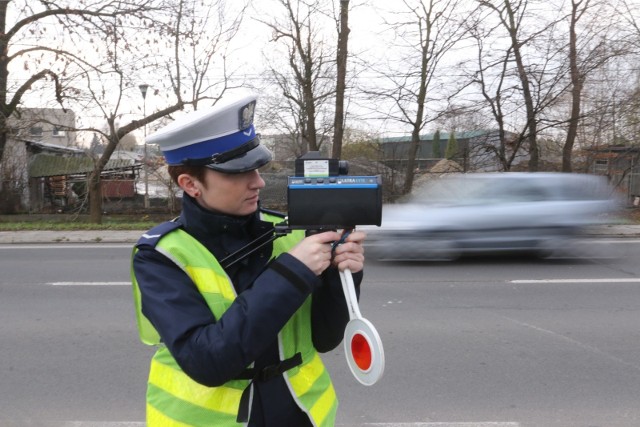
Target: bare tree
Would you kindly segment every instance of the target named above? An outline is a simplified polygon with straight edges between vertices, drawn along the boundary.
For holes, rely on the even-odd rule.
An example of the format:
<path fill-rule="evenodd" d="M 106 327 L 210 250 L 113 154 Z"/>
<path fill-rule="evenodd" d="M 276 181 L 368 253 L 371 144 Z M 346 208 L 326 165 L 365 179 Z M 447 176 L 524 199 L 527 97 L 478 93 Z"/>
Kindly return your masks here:
<path fill-rule="evenodd" d="M 237 31 L 242 13 L 242 8 L 235 17 L 227 21 L 223 12 L 223 2 L 213 3 L 202 9 L 197 1 L 183 0 L 165 4 L 161 13 L 156 11 L 139 19 L 130 16 L 105 23 L 89 34 L 104 37 L 104 62 L 98 67 L 81 65 L 78 75 L 83 77 L 85 90 L 80 92 L 88 105 L 100 111 L 108 130 L 103 135 L 108 142 L 89 177 L 90 218 L 92 222 L 101 222 L 102 204 L 100 177 L 106 164 L 122 139 L 130 133 L 182 109 L 189 105 L 195 110 L 203 100 L 213 104 L 224 91 L 229 88 L 224 59 L 224 50 Z M 146 82 L 145 74 L 154 76 L 150 86 L 156 100 L 157 107 L 145 117 L 132 119 L 123 124 L 124 104 L 132 98 L 140 99 L 139 83 Z M 219 59 L 221 67 L 216 80 L 210 79 L 208 75 L 215 57 Z M 83 131 L 100 132 L 99 128 L 87 127 Z M 134 48 L 134 44 L 144 46 L 150 50 Z"/>
<path fill-rule="evenodd" d="M 108 142 L 89 178 L 91 221 L 101 222 L 101 205 L 100 176 L 111 155 L 122 138 L 133 131 L 180 110 L 189 105 L 196 107 L 199 101 L 209 99 L 212 103 L 227 87 L 225 78 L 227 71 L 223 66 L 216 80 L 210 79 L 211 62 L 237 31 L 242 9 L 230 23 L 225 20 L 221 0 L 205 7 L 195 0 L 170 1 L 160 0 L 102 1 L 82 0 L 78 9 L 56 2 L 41 0 L 36 2 L 0 1 L 0 48 L 5 53 L 0 59 L 0 153 L 4 149 L 7 131 L 5 121 L 32 92 L 39 91 L 43 104 L 54 98 L 62 108 L 72 108 L 86 117 L 73 131 L 101 133 Z M 138 85 L 145 81 L 149 82 L 156 97 L 151 113 L 145 117 L 127 120 L 131 115 L 130 104 L 138 104 L 140 97 Z M 8 7 L 15 7 L 16 22 L 7 29 Z M 8 78 L 10 73 L 26 73 L 30 75 L 26 79 Z M 101 132 L 105 121 L 109 132 Z M 56 30 L 57 34 L 50 34 L 51 28 Z M 213 82 L 222 82 L 214 87 Z"/>
<path fill-rule="evenodd" d="M 470 30 L 478 49 L 475 61 L 477 65 L 468 74 L 472 83 L 478 87 L 487 109 L 497 126 L 499 144 L 486 149 L 493 152 L 504 170 L 510 170 L 517 157 L 528 155 L 528 171 L 538 171 L 541 167 L 543 153 L 539 147 L 538 140 L 544 131 L 551 132 L 557 121 L 551 120 L 547 115 L 566 91 L 567 67 L 562 52 L 556 45 L 557 36 L 562 18 L 557 17 L 559 10 L 554 3 L 529 0 L 492 2 L 477 0 L 478 8 L 470 25 Z"/>
<path fill-rule="evenodd" d="M 634 46 L 636 54 L 640 52 L 640 6 L 637 1 L 631 0 L 621 0 L 620 7 L 617 12 L 628 25 L 628 31 L 629 35 L 628 42 Z"/>
<path fill-rule="evenodd" d="M 498 2 L 478 0 L 479 7 L 489 9 L 498 20 L 499 26 L 506 32 L 509 42 L 509 49 L 515 63 L 517 75 L 520 82 L 520 88 L 526 112 L 526 136 L 530 158 L 529 163 L 529 171 L 535 171 L 539 170 L 539 154 L 537 142 L 539 114 L 540 108 L 536 108 L 534 88 L 541 86 L 542 76 L 539 82 L 535 80 L 531 69 L 527 64 L 525 56 L 526 47 L 531 45 L 536 38 L 548 31 L 554 22 L 545 23 L 540 17 L 528 12 L 529 6 L 534 2 L 530 0 L 518 0 L 514 1 L 506 0 Z M 526 27 L 535 29 L 525 34 Z"/>
<path fill-rule="evenodd" d="M 83 59 L 85 44 L 69 43 L 70 38 L 88 29 L 102 27 L 103 23 L 129 17 L 135 18 L 151 12 L 157 8 L 153 0 L 136 0 L 124 3 L 120 1 L 104 1 L 100 2 L 88 1 L 76 2 L 71 6 L 43 0 L 38 1 L 14 0 L 0 2 L 0 85 L 0 166 L 6 170 L 9 159 L 5 159 L 9 130 L 8 121 L 19 115 L 19 107 L 27 105 L 29 100 L 38 93 L 46 92 L 47 100 L 39 104 L 39 108 L 51 100 L 65 111 L 70 106 L 65 100 L 72 88 L 70 81 L 73 64 L 83 63 L 88 65 L 92 60 Z"/>
<path fill-rule="evenodd" d="M 624 94 L 619 101 L 620 108 L 618 110 L 621 131 L 618 133 L 625 135 L 630 144 L 636 146 L 636 147 L 640 145 L 640 76 L 636 76 L 635 80 L 632 85 Z"/>
<path fill-rule="evenodd" d="M 279 42 L 286 50 L 287 66 L 278 63 L 276 58 L 271 68 L 276 84 L 286 99 L 296 106 L 295 110 L 304 113 L 298 116 L 302 137 L 309 150 L 319 151 L 324 138 L 317 138 L 322 128 L 319 117 L 325 105 L 335 94 L 335 62 L 333 55 L 332 43 L 327 41 L 321 30 L 326 14 L 321 8 L 323 2 L 307 1 L 278 0 L 278 4 L 284 8 L 286 15 L 285 19 L 274 18 L 271 22 L 261 21 L 272 30 L 273 42 Z"/>
<path fill-rule="evenodd" d="M 514 96 L 515 86 L 509 85 L 508 76 L 508 65 L 512 56 L 512 48 L 507 48 L 501 57 L 494 58 L 490 49 L 485 49 L 485 42 L 490 39 L 489 34 L 481 25 L 480 18 L 467 29 L 477 45 L 476 56 L 476 66 L 472 70 L 469 82 L 478 87 L 483 100 L 497 128 L 498 134 L 497 144 L 489 144 L 484 148 L 489 152 L 493 153 L 504 172 L 509 170 L 524 140 L 511 141 L 508 137 L 506 118 L 507 105 Z"/>
<path fill-rule="evenodd" d="M 372 101 L 378 111 L 380 103 L 393 105 L 392 111 L 387 118 L 408 125 L 411 129 L 411 141 L 407 156 L 406 175 L 402 192 L 406 194 L 412 190 L 416 156 L 420 141 L 420 134 L 426 124 L 438 118 L 438 112 L 430 117 L 427 111 L 427 104 L 443 96 L 431 88 L 437 77 L 437 73 L 445 56 L 461 39 L 463 35 L 462 27 L 457 20 L 461 3 L 456 0 L 403 0 L 403 11 L 397 14 L 394 21 L 386 24 L 393 32 L 396 45 L 389 46 L 387 50 L 399 53 L 392 56 L 393 62 L 388 62 L 384 68 L 374 66 L 375 73 L 383 77 L 384 83 L 364 91 L 379 101 Z"/>
<path fill-rule="evenodd" d="M 274 153 L 276 159 L 287 159 L 291 157 L 297 158 L 309 150 L 302 136 L 305 128 L 304 112 L 300 111 L 297 105 L 293 103 L 290 99 L 278 96 L 270 95 L 265 88 L 260 91 L 266 94 L 261 97 L 261 106 L 256 113 L 264 129 L 270 129 L 278 141 L 273 141 L 274 146 L 271 147 Z"/>
<path fill-rule="evenodd" d="M 65 64 L 76 61 L 82 54 L 79 49 L 68 45 L 62 50 L 43 41 L 48 37 L 46 23 L 55 22 L 68 34 L 78 31 L 78 25 L 83 26 L 92 25 L 99 26 L 101 22 L 120 18 L 124 16 L 138 16 L 154 8 L 150 0 L 142 0 L 135 2 L 105 1 L 94 4 L 85 4 L 78 8 L 58 6 L 52 2 L 43 0 L 35 2 L 15 0 L 11 1 L 0 1 L 0 74 L 0 161 L 2 161 L 7 138 L 7 130 L 6 121 L 16 110 L 36 85 L 52 86 L 54 98 L 63 107 L 63 96 L 65 77 Z M 58 59 L 57 65 L 45 59 L 52 55 Z M 16 17 L 15 23 L 8 23 L 8 16 Z M 8 13 L 13 8 L 12 15 Z"/>
<path fill-rule="evenodd" d="M 492 19 L 493 11 L 480 7 L 466 23 L 468 33 L 475 46 L 475 55 L 459 63 L 461 73 L 459 94 L 471 89 L 470 101 L 459 108 L 459 114 L 482 118 L 473 122 L 477 126 L 470 130 L 486 129 L 492 130 L 486 138 L 474 139 L 474 146 L 469 148 L 469 153 L 481 156 L 473 160 L 476 167 L 492 169 L 497 167 L 501 170 L 510 171 L 516 162 L 528 154 L 531 134 L 528 118 L 523 125 L 520 117 L 523 104 L 523 91 L 519 72 L 513 67 L 516 62 L 511 36 L 505 39 L 501 34 L 504 25 L 500 20 Z M 527 69 L 528 77 L 532 87 L 530 92 L 533 115 L 536 121 L 536 134 L 542 122 L 541 114 L 557 97 L 561 90 L 557 85 L 563 74 L 553 64 L 553 56 L 543 49 Z M 531 39 L 529 44 L 532 57 L 537 48 Z M 535 146 L 537 152 L 537 140 Z"/>
<path fill-rule="evenodd" d="M 612 58 L 618 55 L 623 51 L 616 47 L 616 43 L 608 43 L 606 31 L 610 28 L 611 21 L 607 20 L 608 25 L 604 24 L 603 17 L 610 15 L 606 8 L 607 4 L 589 0 L 571 0 L 571 9 L 569 15 L 568 54 L 571 101 L 571 109 L 568 120 L 567 135 L 563 146 L 562 167 L 562 172 L 572 172 L 572 156 L 581 118 L 582 94 L 586 80 L 592 71 L 600 67 Z M 578 34 L 578 25 L 585 15 L 589 20 L 582 34 Z"/>

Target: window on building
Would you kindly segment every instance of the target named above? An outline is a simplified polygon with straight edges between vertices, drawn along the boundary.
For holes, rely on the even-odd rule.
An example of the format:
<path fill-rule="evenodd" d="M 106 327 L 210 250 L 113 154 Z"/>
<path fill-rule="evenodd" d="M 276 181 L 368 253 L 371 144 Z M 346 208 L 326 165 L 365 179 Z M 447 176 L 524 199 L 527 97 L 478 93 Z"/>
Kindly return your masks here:
<path fill-rule="evenodd" d="M 66 134 L 66 132 L 62 129 L 59 127 L 54 127 L 52 134 L 53 137 L 64 137 Z"/>
<path fill-rule="evenodd" d="M 35 127 L 35 126 L 30 128 L 29 132 L 31 136 L 40 137 L 42 137 L 43 133 L 43 128 L 41 127 Z"/>
<path fill-rule="evenodd" d="M 594 168 L 594 172 L 597 173 L 605 173 L 608 171 L 608 167 L 609 163 L 608 159 L 599 159 L 595 160 Z"/>

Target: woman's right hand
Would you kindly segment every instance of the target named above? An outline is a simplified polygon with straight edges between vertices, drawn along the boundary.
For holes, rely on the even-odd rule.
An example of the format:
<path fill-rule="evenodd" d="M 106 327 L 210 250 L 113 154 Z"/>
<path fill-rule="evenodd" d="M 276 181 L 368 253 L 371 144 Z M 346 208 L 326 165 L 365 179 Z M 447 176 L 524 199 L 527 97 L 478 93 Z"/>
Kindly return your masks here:
<path fill-rule="evenodd" d="M 289 251 L 289 254 L 293 256 L 303 263 L 318 276 L 331 264 L 332 252 L 332 244 L 340 239 L 340 234 L 335 231 L 328 231 L 309 236 L 305 238 Z"/>

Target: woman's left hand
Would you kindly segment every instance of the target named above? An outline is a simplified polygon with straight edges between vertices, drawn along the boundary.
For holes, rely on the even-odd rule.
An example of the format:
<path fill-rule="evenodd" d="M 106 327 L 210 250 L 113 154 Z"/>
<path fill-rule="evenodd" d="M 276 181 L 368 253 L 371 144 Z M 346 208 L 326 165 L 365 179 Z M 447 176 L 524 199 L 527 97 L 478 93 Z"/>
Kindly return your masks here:
<path fill-rule="evenodd" d="M 344 242 L 338 245 L 335 249 L 332 264 L 342 271 L 348 269 L 353 273 L 359 272 L 363 269 L 364 261 L 364 251 L 363 242 L 366 237 L 366 233 L 359 231 L 352 231 L 347 237 Z"/>

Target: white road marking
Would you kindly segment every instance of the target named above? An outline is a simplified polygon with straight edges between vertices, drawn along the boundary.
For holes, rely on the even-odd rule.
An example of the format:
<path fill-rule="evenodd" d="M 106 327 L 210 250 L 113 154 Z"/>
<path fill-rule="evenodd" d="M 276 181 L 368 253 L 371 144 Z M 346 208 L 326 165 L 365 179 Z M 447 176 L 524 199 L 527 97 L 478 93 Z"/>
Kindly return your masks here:
<path fill-rule="evenodd" d="M 337 426 L 350 427 L 520 427 L 520 423 L 514 422 L 440 422 L 417 422 L 413 423 L 373 423 L 351 424 L 337 424 Z"/>
<path fill-rule="evenodd" d="M 589 279 L 582 279 L 575 278 L 571 279 L 528 279 L 512 280 L 508 283 L 523 284 L 551 283 L 640 283 L 640 278 L 611 278 Z"/>
<path fill-rule="evenodd" d="M 144 427 L 146 423 L 142 422 L 103 422 L 81 421 L 68 421 L 63 423 L 60 427 Z"/>
<path fill-rule="evenodd" d="M 53 421 L 31 420 L 9 421 L 0 420 L 0 426 L 5 427 L 40 427 L 44 426 L 51 427 L 145 427 L 145 422 L 131 422 L 127 421 L 117 422 L 78 421 Z"/>
<path fill-rule="evenodd" d="M 389 423 L 342 423 L 336 424 L 336 427 L 521 427 L 520 423 L 514 422 L 413 422 L 405 423 L 391 422 Z M 145 427 L 145 422 L 130 422 L 126 421 L 118 422 L 76 421 L 62 421 L 60 422 L 47 422 L 47 427 Z M 6 427 L 32 427 L 41 426 L 38 421 L 7 421 Z M 3 420 L 1 425 L 5 426 Z"/>
<path fill-rule="evenodd" d="M 131 285 L 131 282 L 48 282 L 47 285 L 56 286 L 127 286 Z"/>

